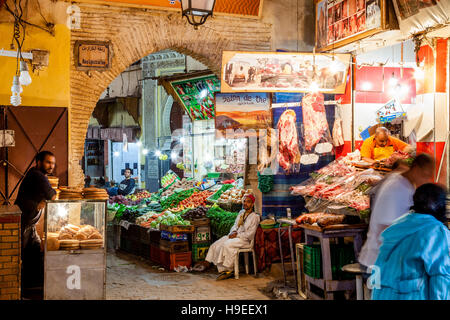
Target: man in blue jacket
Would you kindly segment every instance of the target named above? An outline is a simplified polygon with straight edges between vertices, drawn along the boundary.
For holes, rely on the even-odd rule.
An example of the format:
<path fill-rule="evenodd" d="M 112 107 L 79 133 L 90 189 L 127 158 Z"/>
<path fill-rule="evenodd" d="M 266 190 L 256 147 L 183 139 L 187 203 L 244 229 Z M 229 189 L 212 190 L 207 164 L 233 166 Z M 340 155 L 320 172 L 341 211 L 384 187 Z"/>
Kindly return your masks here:
<path fill-rule="evenodd" d="M 131 177 L 132 173 L 132 169 L 128 168 L 126 168 L 124 172 L 125 179 L 120 182 L 119 187 L 115 187 L 111 188 L 108 189 L 108 193 L 110 196 L 121 195 L 125 196 L 132 193 L 134 191 L 135 187 L 135 180 Z"/>

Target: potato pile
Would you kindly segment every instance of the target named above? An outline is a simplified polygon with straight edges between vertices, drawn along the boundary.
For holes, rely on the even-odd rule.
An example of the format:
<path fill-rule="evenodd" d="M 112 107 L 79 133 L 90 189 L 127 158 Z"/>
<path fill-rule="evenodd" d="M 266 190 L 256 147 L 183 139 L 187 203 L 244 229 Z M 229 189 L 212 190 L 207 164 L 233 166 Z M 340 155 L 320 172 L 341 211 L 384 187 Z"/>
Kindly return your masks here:
<path fill-rule="evenodd" d="M 252 189 L 243 189 L 233 188 L 226 191 L 222 194 L 218 200 L 218 202 L 224 202 L 241 203 L 244 197 L 252 193 Z"/>

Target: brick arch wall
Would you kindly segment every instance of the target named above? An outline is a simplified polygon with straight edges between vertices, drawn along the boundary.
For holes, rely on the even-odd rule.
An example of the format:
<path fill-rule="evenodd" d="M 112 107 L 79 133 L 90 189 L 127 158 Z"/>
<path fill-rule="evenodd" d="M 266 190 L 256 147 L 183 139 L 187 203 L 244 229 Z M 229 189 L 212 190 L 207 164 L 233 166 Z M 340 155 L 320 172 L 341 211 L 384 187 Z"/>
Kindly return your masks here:
<path fill-rule="evenodd" d="M 222 50 L 263 51 L 271 51 L 272 25 L 256 20 L 232 17 L 214 17 L 198 30 L 194 30 L 182 17 L 180 13 L 134 8 L 128 8 L 90 4 L 77 4 L 81 10 L 81 28 L 72 30 L 71 35 L 71 44 L 72 48 L 76 40 L 109 40 L 112 44 L 113 55 L 111 69 L 105 72 L 91 71 L 89 74 L 75 69 L 72 49 L 70 83 L 70 126 L 69 185 L 83 185 L 84 177 L 79 161 L 83 158 L 85 137 L 90 117 L 101 94 L 113 80 L 131 64 L 151 53 L 166 49 L 171 49 L 191 56 L 206 65 L 218 75 L 220 71 Z"/>

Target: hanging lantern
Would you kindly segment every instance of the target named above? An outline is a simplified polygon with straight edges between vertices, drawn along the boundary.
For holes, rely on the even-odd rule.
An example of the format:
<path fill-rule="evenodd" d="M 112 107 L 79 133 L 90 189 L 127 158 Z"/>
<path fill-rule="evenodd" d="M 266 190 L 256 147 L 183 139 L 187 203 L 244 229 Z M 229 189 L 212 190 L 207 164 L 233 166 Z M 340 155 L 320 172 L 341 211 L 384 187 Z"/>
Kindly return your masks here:
<path fill-rule="evenodd" d="M 194 26 L 194 29 L 198 29 L 198 26 L 204 24 L 208 17 L 213 15 L 213 11 L 215 4 L 215 0 L 181 0 L 181 4 L 182 16 L 186 17 L 189 23 Z"/>

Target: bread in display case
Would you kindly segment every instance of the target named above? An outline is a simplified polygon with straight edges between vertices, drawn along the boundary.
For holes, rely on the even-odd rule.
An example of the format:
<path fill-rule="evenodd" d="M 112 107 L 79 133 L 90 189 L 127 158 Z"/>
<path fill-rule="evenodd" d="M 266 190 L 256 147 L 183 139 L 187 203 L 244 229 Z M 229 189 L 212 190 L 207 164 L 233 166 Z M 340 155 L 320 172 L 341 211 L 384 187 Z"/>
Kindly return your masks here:
<path fill-rule="evenodd" d="M 45 213 L 44 246 L 45 250 L 44 263 L 44 299 L 51 300 L 94 300 L 105 299 L 106 255 L 106 201 L 100 200 L 56 200 L 46 202 Z"/>

